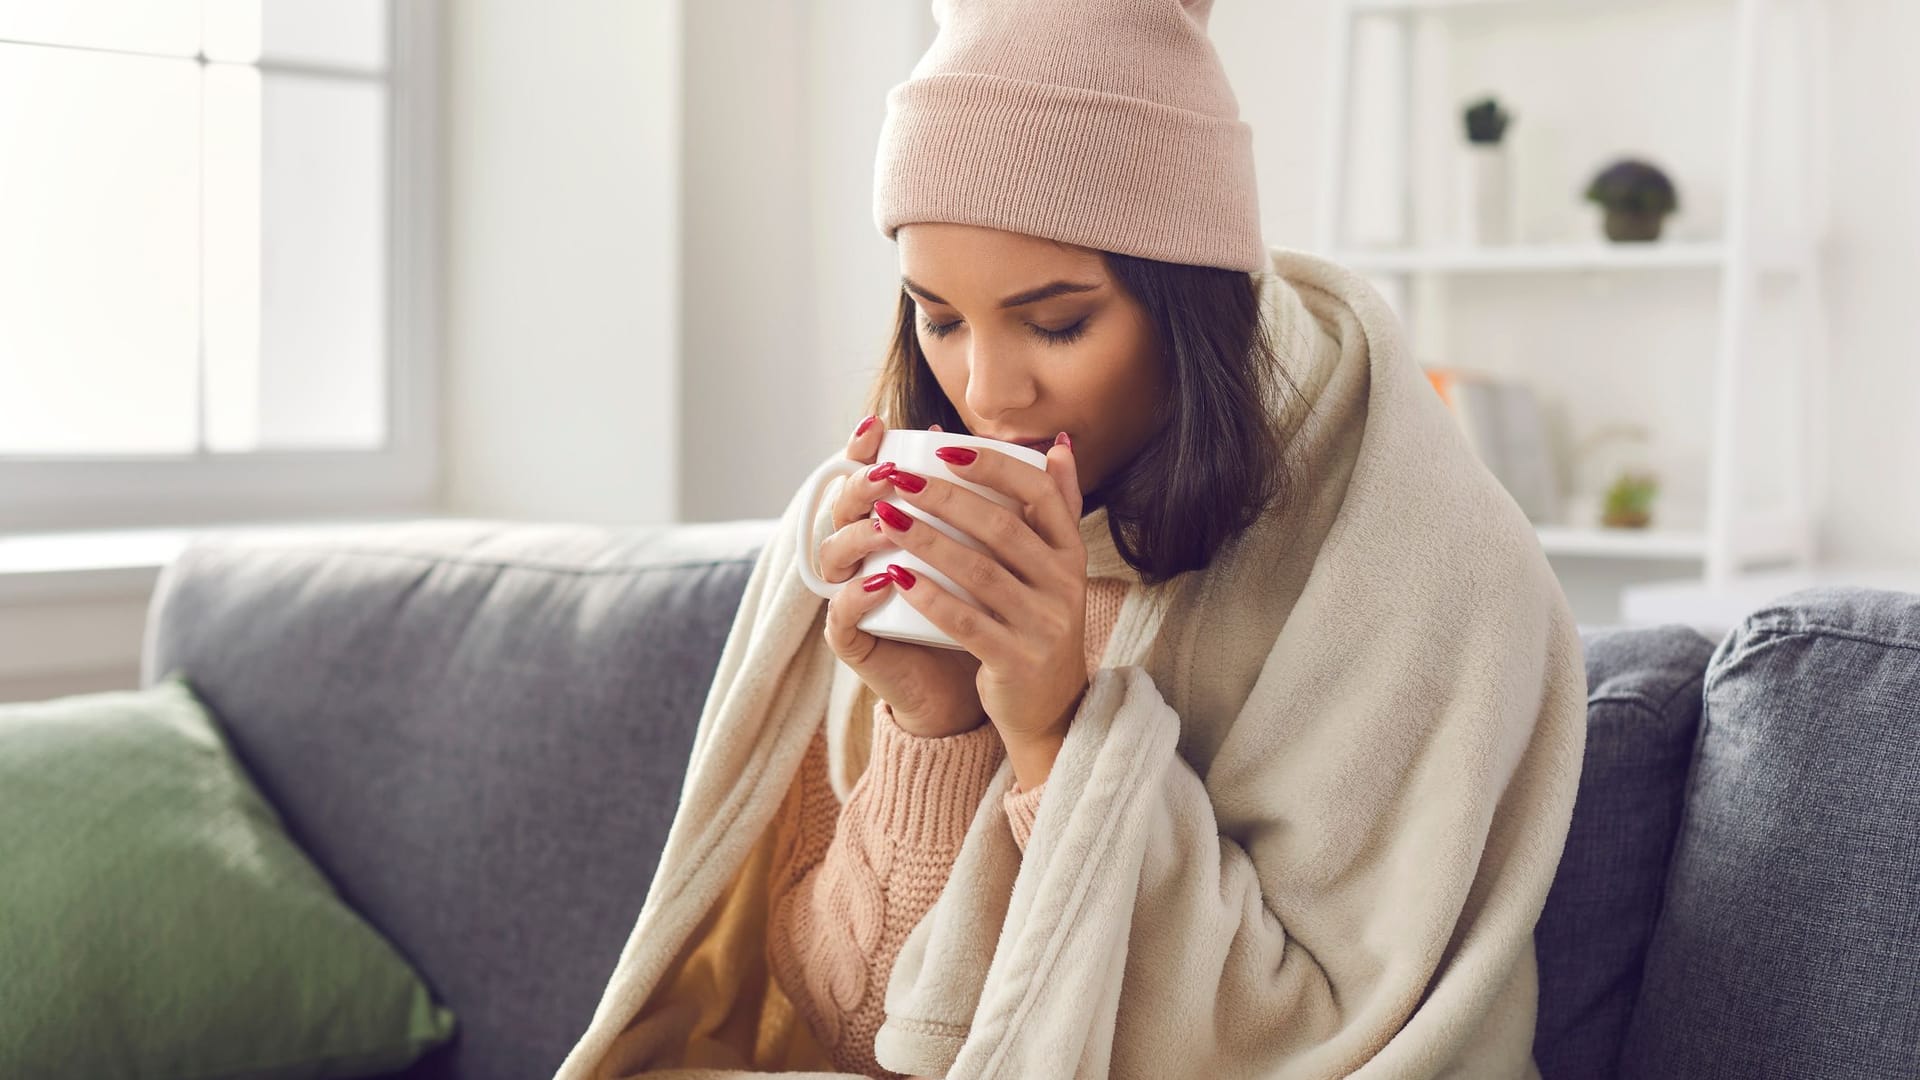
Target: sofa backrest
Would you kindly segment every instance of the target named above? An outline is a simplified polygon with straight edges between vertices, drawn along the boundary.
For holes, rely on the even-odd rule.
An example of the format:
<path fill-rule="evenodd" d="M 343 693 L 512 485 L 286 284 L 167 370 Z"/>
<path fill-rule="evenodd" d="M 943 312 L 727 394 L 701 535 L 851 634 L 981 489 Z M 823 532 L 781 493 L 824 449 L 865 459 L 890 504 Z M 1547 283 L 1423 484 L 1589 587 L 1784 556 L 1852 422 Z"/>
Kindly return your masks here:
<path fill-rule="evenodd" d="M 462 1020 L 457 1040 L 407 1073 L 407 1079 L 550 1076 L 590 1017 L 646 895 L 676 806 L 698 712 L 755 557 L 773 522 L 622 530 L 480 522 L 431 522 L 197 541 L 163 574 L 149 618 L 143 685 L 179 668 L 226 726 L 239 756 L 343 895 L 401 948 Z M 1535 935 L 1541 987 L 1535 1054 L 1545 1080 L 1609 1077 L 1912 1077 L 1920 1033 L 1920 596 L 1819 589 L 1757 612 L 1717 647 L 1688 628 L 1582 629 L 1589 686 L 1587 751 L 1567 846 Z"/>
<path fill-rule="evenodd" d="M 455 1040 L 406 1075 L 514 1080 L 552 1075 L 592 1015 L 647 892 L 673 813 L 705 691 L 768 523 L 628 530 L 473 522 L 424 522 L 229 538 L 206 533 L 164 570 L 149 611 L 142 684 L 178 668 L 222 722 L 245 766 L 343 897 L 400 948 L 460 1019 Z"/>

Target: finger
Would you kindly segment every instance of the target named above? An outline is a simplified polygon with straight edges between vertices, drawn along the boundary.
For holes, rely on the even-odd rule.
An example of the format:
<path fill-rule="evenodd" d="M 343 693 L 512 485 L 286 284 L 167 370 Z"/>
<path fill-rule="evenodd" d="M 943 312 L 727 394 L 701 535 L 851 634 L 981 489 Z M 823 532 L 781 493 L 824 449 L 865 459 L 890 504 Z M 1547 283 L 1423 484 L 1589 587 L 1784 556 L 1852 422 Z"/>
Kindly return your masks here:
<path fill-rule="evenodd" d="M 1037 617 L 1045 600 L 1036 588 L 1019 580 L 998 560 L 962 544 L 925 522 L 915 520 L 886 499 L 875 503 L 875 516 L 883 525 L 882 531 L 892 544 L 914 554 L 976 600 L 993 619 L 1019 626 L 1030 626 Z"/>
<path fill-rule="evenodd" d="M 841 485 L 834 499 L 832 510 L 833 527 L 837 529 L 869 517 L 874 500 L 890 495 L 894 489 L 885 479 L 894 467 L 891 462 L 882 462 L 849 476 Z"/>
<path fill-rule="evenodd" d="M 1057 484 L 1063 500 L 1076 524 L 1083 512 L 1083 494 L 1078 476 L 1077 461 L 1069 434 L 1063 430 L 1057 436 L 1054 445 L 1047 452 L 1047 473 Z"/>
<path fill-rule="evenodd" d="M 846 448 L 846 458 L 868 464 L 874 463 L 885 429 L 885 424 L 876 415 L 870 415 L 863 418 L 856 426 Z"/>
<path fill-rule="evenodd" d="M 997 620 L 962 600 L 927 575 L 916 575 L 909 568 L 889 563 L 889 571 L 901 594 L 935 626 L 949 635 L 968 652 L 986 664 L 1005 664 L 1015 659 L 1016 645 L 1012 631 Z"/>
<path fill-rule="evenodd" d="M 832 584 L 846 581 L 856 573 L 861 563 L 873 552 L 890 547 L 892 543 L 879 528 L 876 519 L 864 516 L 837 529 L 822 542 L 818 551 L 818 563 L 822 578 Z"/>
<path fill-rule="evenodd" d="M 829 601 L 824 636 L 830 647 L 839 658 L 851 665 L 857 665 L 865 661 L 877 643 L 877 639 L 857 627 L 858 621 L 885 600 L 892 591 L 893 580 L 889 574 L 881 573 L 856 581 L 848 581 Z"/>
<path fill-rule="evenodd" d="M 936 422 L 937 423 L 930 424 L 928 430 L 936 432 L 939 432 L 944 430 L 940 424 Z"/>
<path fill-rule="evenodd" d="M 928 513 L 984 545 L 999 562 L 1026 583 L 1037 586 L 1054 584 L 1059 576 L 1060 555 L 1044 541 L 1017 509 L 1010 509 L 964 487 L 936 477 L 925 477 L 897 468 L 889 472 L 883 482 L 895 490 L 884 497 L 905 502 Z"/>
<path fill-rule="evenodd" d="M 1048 473 L 996 450 L 965 447 L 941 447 L 936 453 L 956 477 L 1000 492 L 1014 499 L 1021 507 L 1036 531 L 1050 548 L 1068 551 L 1079 544 L 1079 517 L 1071 512 L 1058 484 Z"/>

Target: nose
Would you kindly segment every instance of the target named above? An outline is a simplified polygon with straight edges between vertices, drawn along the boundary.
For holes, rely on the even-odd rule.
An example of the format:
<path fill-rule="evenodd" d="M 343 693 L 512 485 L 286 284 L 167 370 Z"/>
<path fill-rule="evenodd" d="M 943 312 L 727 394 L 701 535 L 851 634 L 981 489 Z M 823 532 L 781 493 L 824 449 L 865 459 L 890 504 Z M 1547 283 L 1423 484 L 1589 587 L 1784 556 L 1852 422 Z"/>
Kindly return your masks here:
<path fill-rule="evenodd" d="M 1032 405 L 1037 397 L 1037 388 L 1025 357 L 1016 349 L 997 349 L 980 345 L 983 335 L 976 334 L 969 358 L 969 371 L 965 397 L 970 410 L 979 418 L 990 421 L 1002 415 L 1024 409 Z"/>

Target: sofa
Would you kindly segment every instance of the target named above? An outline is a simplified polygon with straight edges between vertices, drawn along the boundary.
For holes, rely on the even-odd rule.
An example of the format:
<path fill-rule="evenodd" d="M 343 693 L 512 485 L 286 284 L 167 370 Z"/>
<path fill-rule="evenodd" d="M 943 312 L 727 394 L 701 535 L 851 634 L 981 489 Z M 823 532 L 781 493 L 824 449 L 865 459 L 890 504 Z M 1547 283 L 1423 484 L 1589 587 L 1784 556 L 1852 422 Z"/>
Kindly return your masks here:
<path fill-rule="evenodd" d="M 413 522 L 200 533 L 161 573 L 147 617 L 142 686 L 179 669 L 224 727 L 242 763 L 343 897 L 401 949 L 460 1020 L 458 1036 L 402 1074 L 408 1079 L 515 1080 L 551 1076 L 591 1015 L 646 893 L 671 820 L 704 693 L 769 520 L 648 529 L 428 518 Z M 1686 627 L 1581 627 L 1590 690 L 1588 746 L 1568 842 L 1536 933 L 1540 989 L 1535 1059 L 1547 1080 L 1602 1077 L 1906 1079 L 1920 1076 L 1920 595 L 1827 587 L 1793 594 L 1752 613 L 1717 643 Z"/>

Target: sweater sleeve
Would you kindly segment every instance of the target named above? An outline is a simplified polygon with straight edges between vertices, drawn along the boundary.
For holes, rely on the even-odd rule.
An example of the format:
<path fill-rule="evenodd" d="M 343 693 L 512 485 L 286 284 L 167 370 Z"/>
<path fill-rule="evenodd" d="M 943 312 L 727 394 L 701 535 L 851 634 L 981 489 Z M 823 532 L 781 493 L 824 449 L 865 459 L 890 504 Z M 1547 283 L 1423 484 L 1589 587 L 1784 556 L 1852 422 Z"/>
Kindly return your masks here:
<path fill-rule="evenodd" d="M 1046 786 L 1044 781 L 1034 789 L 1024 791 L 1016 781 L 1003 796 L 1003 804 L 1015 842 L 1023 853 L 1034 826 L 1042 796 Z"/>
<path fill-rule="evenodd" d="M 940 895 L 972 818 L 1005 752 L 991 724 L 945 738 L 919 738 L 898 727 L 884 701 L 874 707 L 874 739 L 868 767 L 840 807 L 829 783 L 824 733 L 815 736 L 782 812 L 771 885 L 768 948 L 769 969 L 840 1070 L 893 1078 L 874 1058 L 873 1039 L 884 1019 L 884 994 L 894 961 L 907 937 Z"/>

